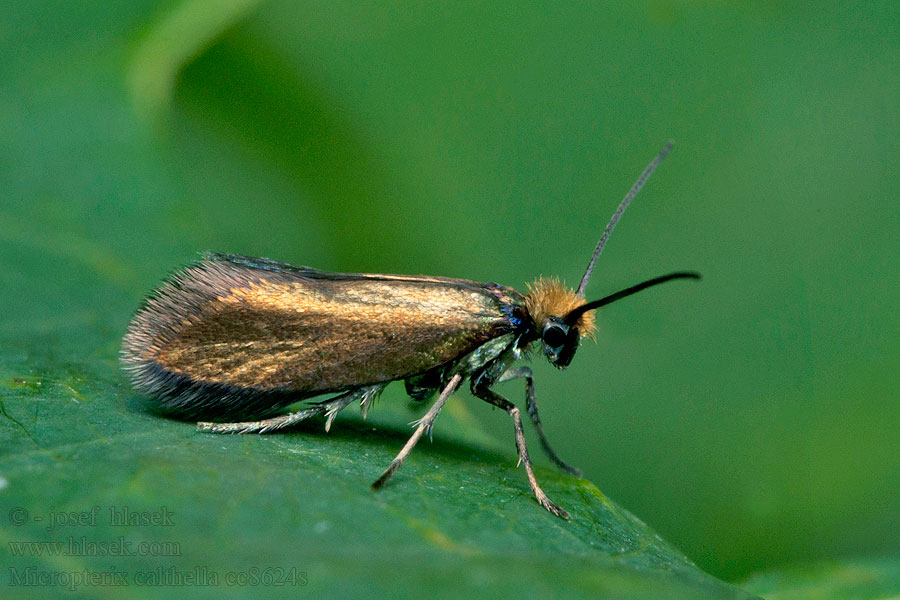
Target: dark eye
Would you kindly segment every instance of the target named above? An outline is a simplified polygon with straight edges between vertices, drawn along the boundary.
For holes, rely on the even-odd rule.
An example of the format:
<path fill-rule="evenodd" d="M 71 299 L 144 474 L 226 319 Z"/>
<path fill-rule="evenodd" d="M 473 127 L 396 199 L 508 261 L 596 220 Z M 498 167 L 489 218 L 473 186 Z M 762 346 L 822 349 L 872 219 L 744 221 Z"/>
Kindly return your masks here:
<path fill-rule="evenodd" d="M 551 324 L 543 329 L 542 339 L 544 343 L 551 348 L 555 348 L 563 346 L 566 340 L 567 334 L 566 329 L 559 325 Z"/>

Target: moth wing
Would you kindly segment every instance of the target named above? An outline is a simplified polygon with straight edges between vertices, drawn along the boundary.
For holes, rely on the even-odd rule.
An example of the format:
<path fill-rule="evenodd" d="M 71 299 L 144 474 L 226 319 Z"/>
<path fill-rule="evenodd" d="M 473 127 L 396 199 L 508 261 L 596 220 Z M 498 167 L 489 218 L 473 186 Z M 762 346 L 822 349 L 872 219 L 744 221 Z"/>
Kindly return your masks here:
<path fill-rule="evenodd" d="M 260 416 L 306 397 L 415 376 L 464 356 L 487 341 L 516 329 L 513 310 L 523 302 L 522 296 L 514 289 L 460 279 L 418 276 L 333 273 L 261 259 L 234 255 L 206 254 L 202 261 L 173 275 L 149 297 L 135 315 L 123 341 L 122 359 L 137 389 L 157 399 L 162 410 L 182 416 L 232 419 L 241 416 Z"/>

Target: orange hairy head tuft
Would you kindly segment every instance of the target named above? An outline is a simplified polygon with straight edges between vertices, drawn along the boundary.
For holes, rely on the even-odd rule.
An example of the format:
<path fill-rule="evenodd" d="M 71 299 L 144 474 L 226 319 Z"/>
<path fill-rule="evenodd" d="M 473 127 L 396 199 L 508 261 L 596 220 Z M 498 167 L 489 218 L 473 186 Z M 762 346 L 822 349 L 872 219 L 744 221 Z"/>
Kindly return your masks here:
<path fill-rule="evenodd" d="M 526 307 L 532 319 L 537 327 L 542 327 L 546 320 L 551 317 L 563 318 L 572 310 L 587 303 L 584 298 L 576 294 L 574 290 L 566 286 L 556 278 L 546 278 L 542 277 L 527 285 L 528 291 L 525 299 Z M 593 311 L 588 311 L 581 315 L 575 326 L 579 330 L 581 335 L 593 337 L 595 329 L 595 319 Z"/>

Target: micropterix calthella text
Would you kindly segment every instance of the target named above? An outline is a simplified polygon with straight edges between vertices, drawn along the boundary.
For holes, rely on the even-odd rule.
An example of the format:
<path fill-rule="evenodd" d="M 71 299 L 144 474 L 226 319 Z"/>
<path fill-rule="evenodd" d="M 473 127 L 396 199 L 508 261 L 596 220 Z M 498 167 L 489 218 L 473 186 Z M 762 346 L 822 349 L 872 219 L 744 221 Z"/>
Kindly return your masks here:
<path fill-rule="evenodd" d="M 473 395 L 507 412 L 513 421 L 517 452 L 537 501 L 555 515 L 566 517 L 568 513 L 548 498 L 537 482 L 527 450 L 520 408 L 491 389 L 496 383 L 524 378 L 527 412 L 536 429 L 543 450 L 558 467 L 573 474 L 580 473 L 552 451 L 539 420 L 531 369 L 513 365 L 532 344 L 538 344 L 549 362 L 561 370 L 570 364 L 581 339 L 594 333 L 594 310 L 644 289 L 673 279 L 700 278 L 696 272 L 676 272 L 660 276 L 597 300 L 587 302 L 583 294 L 596 261 L 623 212 L 671 147 L 671 141 L 649 164 L 618 207 L 597 244 L 578 288 L 574 291 L 555 280 L 542 278 L 529 285 L 526 293 L 496 284 L 441 277 L 334 273 L 257 258 L 210 253 L 195 264 L 178 271 L 153 292 L 133 317 L 123 341 L 122 362 L 136 389 L 152 398 L 160 410 L 184 419 L 200 420 L 200 430 L 223 433 L 269 432 L 323 414 L 327 431 L 338 412 L 358 400 L 364 415 L 377 395 L 392 381 L 403 380 L 409 396 L 423 402 L 438 394 L 427 413 L 414 424 L 414 434 L 372 487 L 380 488 L 401 465 L 422 435 L 429 432 L 445 401 L 468 379 Z M 278 415 L 279 410 L 303 399 L 307 405 L 296 412 Z M 320 401 L 309 400 L 328 393 L 332 396 Z"/>

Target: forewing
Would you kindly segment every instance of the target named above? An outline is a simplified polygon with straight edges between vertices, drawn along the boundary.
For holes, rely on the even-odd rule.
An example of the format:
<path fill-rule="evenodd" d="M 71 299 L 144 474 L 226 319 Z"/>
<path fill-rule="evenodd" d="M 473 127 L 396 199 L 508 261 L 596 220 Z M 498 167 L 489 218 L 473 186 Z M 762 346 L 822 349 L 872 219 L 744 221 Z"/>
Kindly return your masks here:
<path fill-rule="evenodd" d="M 123 360 L 138 389 L 158 398 L 165 408 L 187 414 L 197 410 L 256 413 L 321 393 L 410 377 L 458 358 L 491 339 L 514 329 L 510 311 L 522 301 L 516 290 L 459 279 L 385 275 L 335 274 L 261 259 L 224 255 L 208 255 L 203 261 L 176 274 L 147 300 L 133 319 L 123 342 Z"/>

